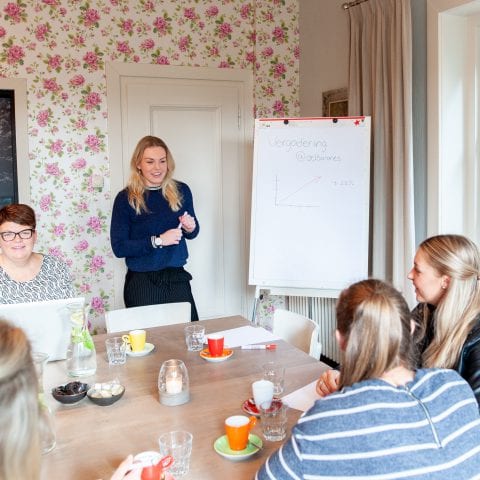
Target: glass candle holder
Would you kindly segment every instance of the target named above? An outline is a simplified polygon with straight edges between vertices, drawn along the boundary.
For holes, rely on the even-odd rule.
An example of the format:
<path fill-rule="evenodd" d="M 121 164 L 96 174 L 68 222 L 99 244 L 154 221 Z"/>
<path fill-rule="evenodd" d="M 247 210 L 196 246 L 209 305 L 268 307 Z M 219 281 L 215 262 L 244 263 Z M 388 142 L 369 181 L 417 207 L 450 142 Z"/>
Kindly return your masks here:
<path fill-rule="evenodd" d="M 168 406 L 180 405 L 188 402 L 190 398 L 189 387 L 189 380 L 187 368 L 182 360 L 174 359 L 164 361 L 161 367 L 158 378 L 159 402 Z"/>

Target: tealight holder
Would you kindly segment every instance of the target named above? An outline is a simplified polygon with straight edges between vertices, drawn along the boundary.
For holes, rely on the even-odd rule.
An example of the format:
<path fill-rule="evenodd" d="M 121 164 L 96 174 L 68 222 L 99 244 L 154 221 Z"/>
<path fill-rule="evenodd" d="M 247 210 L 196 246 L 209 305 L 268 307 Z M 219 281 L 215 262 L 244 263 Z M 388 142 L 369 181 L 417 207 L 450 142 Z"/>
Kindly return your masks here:
<path fill-rule="evenodd" d="M 164 361 L 160 369 L 158 380 L 159 400 L 161 404 L 169 406 L 174 406 L 183 404 L 188 402 L 190 398 L 189 387 L 189 380 L 187 368 L 182 360 L 174 359 Z"/>

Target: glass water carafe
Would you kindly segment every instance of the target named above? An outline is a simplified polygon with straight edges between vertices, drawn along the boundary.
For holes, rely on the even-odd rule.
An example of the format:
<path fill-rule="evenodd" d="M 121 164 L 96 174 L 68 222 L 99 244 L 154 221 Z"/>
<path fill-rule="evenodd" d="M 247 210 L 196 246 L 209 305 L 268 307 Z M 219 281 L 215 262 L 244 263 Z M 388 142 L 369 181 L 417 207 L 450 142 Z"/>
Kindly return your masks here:
<path fill-rule="evenodd" d="M 39 421 L 39 433 L 42 451 L 43 454 L 50 452 L 56 446 L 56 436 L 53 415 L 45 399 L 43 381 L 43 372 L 45 364 L 48 359 L 48 355 L 46 353 L 34 352 L 32 356 L 36 371 L 38 380 Z"/>
<path fill-rule="evenodd" d="M 88 328 L 88 323 L 84 303 L 82 302 L 74 302 L 66 306 L 69 321 L 71 325 L 71 331 L 70 342 L 67 351 L 66 360 L 67 372 L 69 376 L 76 377 L 93 375 L 96 371 L 96 353 L 95 346 Z"/>

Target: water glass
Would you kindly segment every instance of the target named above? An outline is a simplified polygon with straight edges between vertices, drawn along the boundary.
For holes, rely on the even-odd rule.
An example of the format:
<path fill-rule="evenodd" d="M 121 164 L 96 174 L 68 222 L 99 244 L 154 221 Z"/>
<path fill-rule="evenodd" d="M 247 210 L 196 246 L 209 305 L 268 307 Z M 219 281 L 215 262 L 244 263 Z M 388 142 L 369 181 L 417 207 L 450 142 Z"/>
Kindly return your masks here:
<path fill-rule="evenodd" d="M 286 437 L 287 421 L 287 406 L 280 400 L 273 403 L 268 402 L 261 404 L 259 409 L 260 413 L 262 432 L 266 440 L 273 441 L 281 441 Z"/>
<path fill-rule="evenodd" d="M 173 457 L 174 461 L 172 465 L 169 469 L 169 473 L 176 479 L 184 476 L 188 473 L 192 448 L 193 435 L 191 433 L 184 431 L 173 431 L 164 434 L 159 437 L 159 449 L 162 457 L 169 455 Z"/>
<path fill-rule="evenodd" d="M 106 349 L 109 365 L 122 365 L 126 363 L 126 344 L 122 338 L 123 337 L 112 337 L 114 338 L 109 338 L 105 341 Z"/>
<path fill-rule="evenodd" d="M 185 334 L 185 339 L 188 351 L 200 351 L 203 349 L 205 330 L 205 326 L 196 324 L 192 325 L 186 326 L 184 330 Z"/>
<path fill-rule="evenodd" d="M 263 379 L 271 381 L 274 385 L 274 395 L 279 395 L 283 393 L 284 387 L 285 368 L 275 362 L 271 361 L 263 365 Z"/>

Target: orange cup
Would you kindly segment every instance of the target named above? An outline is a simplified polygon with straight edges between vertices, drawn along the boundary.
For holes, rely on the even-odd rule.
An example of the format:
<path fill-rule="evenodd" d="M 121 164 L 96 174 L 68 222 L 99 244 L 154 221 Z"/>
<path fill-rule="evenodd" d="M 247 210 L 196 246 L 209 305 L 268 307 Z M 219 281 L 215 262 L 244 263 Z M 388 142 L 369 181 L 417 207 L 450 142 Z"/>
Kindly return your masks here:
<path fill-rule="evenodd" d="M 225 429 L 227 436 L 230 449 L 238 451 L 243 450 L 247 447 L 250 430 L 255 426 L 257 419 L 253 416 L 247 417 L 243 415 L 229 416 L 225 421 Z"/>
<path fill-rule="evenodd" d="M 207 336 L 208 347 L 209 349 L 210 355 L 215 357 L 220 356 L 223 354 L 224 348 L 224 336 L 222 335 L 216 334 L 212 334 Z"/>

